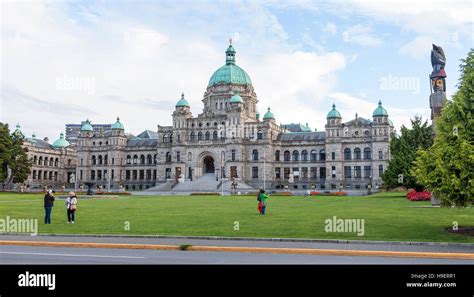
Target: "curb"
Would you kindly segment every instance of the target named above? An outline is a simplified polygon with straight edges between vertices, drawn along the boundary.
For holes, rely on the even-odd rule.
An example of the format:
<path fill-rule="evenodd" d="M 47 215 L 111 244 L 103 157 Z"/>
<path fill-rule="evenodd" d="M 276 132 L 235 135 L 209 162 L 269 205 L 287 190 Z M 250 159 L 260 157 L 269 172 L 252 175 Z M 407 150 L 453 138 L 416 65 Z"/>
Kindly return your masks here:
<path fill-rule="evenodd" d="M 296 254 L 313 255 L 336 256 L 358 256 L 381 257 L 414 258 L 460 259 L 474 260 L 474 254 L 466 253 L 449 253 L 427 252 L 411 252 L 389 251 L 372 251 L 324 249 L 279 248 L 253 247 L 228 247 L 206 246 L 190 246 L 186 251 L 217 252 L 261 253 L 282 254 Z M 170 250 L 178 251 L 181 250 L 181 246 L 169 245 L 137 244 L 95 243 L 75 242 L 53 242 L 31 241 L 0 241 L 0 245 L 27 246 L 59 247 L 80 248 L 100 248 L 123 249 Z"/>
<path fill-rule="evenodd" d="M 463 243 L 441 242 L 419 242 L 409 241 L 405 242 L 401 241 L 386 241 L 364 240 L 350 240 L 328 239 L 282 238 L 267 238 L 245 237 L 232 237 L 210 236 L 189 236 L 167 235 L 125 235 L 103 234 L 48 234 L 42 233 L 34 236 L 66 237 L 78 237 L 119 238 L 147 238 L 180 239 L 209 240 L 243 241 L 253 241 L 286 242 L 318 243 L 352 244 L 357 244 L 402 245 L 422 246 L 467 247 L 474 247 L 474 243 Z M 24 236 L 29 234 L 21 233 L 0 233 L 0 235 L 22 235 Z"/>

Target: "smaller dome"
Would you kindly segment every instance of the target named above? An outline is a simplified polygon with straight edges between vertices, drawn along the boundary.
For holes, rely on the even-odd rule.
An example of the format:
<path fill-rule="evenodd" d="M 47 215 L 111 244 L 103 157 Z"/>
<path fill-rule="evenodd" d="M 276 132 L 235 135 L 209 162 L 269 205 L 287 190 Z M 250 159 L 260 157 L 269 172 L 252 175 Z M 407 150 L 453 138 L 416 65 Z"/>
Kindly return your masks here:
<path fill-rule="evenodd" d="M 181 98 L 177 103 L 175 107 L 189 107 L 189 104 L 187 100 L 185 99 L 184 94 L 183 92 L 181 95 Z"/>
<path fill-rule="evenodd" d="M 270 111 L 270 107 L 268 107 L 268 109 L 263 118 L 264 120 L 269 119 L 274 119 L 274 114 Z"/>
<path fill-rule="evenodd" d="M 374 110 L 373 114 L 374 118 L 376 116 L 388 116 L 388 114 L 385 108 L 383 106 L 382 108 L 382 103 L 379 99 L 378 107 Z"/>
<path fill-rule="evenodd" d="M 231 103 L 243 103 L 243 100 L 239 94 L 238 91 L 234 91 L 234 95 L 231 97 L 230 102 Z"/>
<path fill-rule="evenodd" d="M 341 119 L 342 117 L 338 110 L 336 109 L 336 105 L 334 104 L 332 105 L 332 109 L 327 115 L 327 119 L 336 118 L 337 118 Z"/>
<path fill-rule="evenodd" d="M 260 114 L 257 110 L 256 112 L 256 118 L 259 119 L 260 118 Z"/>
<path fill-rule="evenodd" d="M 70 146 L 70 144 L 64 137 L 64 135 L 61 131 L 60 136 L 60 138 L 58 139 L 52 144 L 53 148 L 64 148 Z"/>
<path fill-rule="evenodd" d="M 89 120 L 87 119 L 84 123 L 81 128 L 81 131 L 93 131 L 93 129 L 91 125 Z"/>
<path fill-rule="evenodd" d="M 111 129 L 122 129 L 123 131 L 124 127 L 123 125 L 120 121 L 119 117 L 117 117 L 117 119 L 115 123 L 113 125 L 112 123 Z"/>

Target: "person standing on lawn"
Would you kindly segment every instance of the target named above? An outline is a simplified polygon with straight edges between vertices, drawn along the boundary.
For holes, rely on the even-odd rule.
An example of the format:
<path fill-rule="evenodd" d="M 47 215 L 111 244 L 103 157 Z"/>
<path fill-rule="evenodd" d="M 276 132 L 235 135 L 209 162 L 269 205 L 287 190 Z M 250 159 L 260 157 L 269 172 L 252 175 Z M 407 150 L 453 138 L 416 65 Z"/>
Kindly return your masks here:
<path fill-rule="evenodd" d="M 45 224 L 51 224 L 51 215 L 52 209 L 54 205 L 54 201 L 55 199 L 53 195 L 53 192 L 50 188 L 45 195 L 44 198 L 45 217 Z"/>
<path fill-rule="evenodd" d="M 265 190 L 261 189 L 260 192 L 260 197 L 262 206 L 261 209 L 261 214 L 264 215 L 266 214 L 267 200 L 267 199 L 271 197 L 265 193 Z"/>
<path fill-rule="evenodd" d="M 68 198 L 66 199 L 65 203 L 67 210 L 68 225 L 70 223 L 74 224 L 75 222 L 75 213 L 77 209 L 77 197 L 74 192 L 71 191 L 69 194 Z"/>

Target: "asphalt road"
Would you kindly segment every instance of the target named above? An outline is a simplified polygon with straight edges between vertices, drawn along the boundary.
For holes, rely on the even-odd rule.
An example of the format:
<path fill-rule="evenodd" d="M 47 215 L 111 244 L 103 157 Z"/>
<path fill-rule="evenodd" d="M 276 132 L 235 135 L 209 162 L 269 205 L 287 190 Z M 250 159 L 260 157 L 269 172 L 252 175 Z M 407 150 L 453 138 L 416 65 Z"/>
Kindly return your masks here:
<path fill-rule="evenodd" d="M 474 264 L 473 260 L 441 259 L 406 258 L 376 257 L 328 256 L 308 255 L 278 254 L 239 253 L 229 252 L 206 252 L 184 251 L 171 251 L 93 248 L 34 247 L 25 246 L 0 246 L 0 264 L 470 264 Z"/>

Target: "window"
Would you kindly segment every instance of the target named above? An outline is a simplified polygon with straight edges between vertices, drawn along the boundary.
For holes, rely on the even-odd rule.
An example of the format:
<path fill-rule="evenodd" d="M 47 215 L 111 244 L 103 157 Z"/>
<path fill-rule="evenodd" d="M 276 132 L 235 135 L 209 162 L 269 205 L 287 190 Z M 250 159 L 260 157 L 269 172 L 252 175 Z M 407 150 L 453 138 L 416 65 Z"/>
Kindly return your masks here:
<path fill-rule="evenodd" d="M 360 148 L 355 148 L 354 151 L 354 159 L 359 160 L 361 159 L 361 152 Z"/>
<path fill-rule="evenodd" d="M 170 163 L 171 161 L 171 155 L 168 151 L 166 154 L 166 162 Z"/>
<path fill-rule="evenodd" d="M 310 169 L 311 179 L 316 179 L 317 177 L 317 167 L 311 167 Z"/>
<path fill-rule="evenodd" d="M 322 161 L 326 160 L 326 153 L 324 149 L 323 149 L 321 150 L 320 151 L 320 160 Z"/>
<path fill-rule="evenodd" d="M 210 134 L 208 130 L 205 134 L 205 140 L 210 140 Z"/>
<path fill-rule="evenodd" d="M 351 178 L 351 167 L 349 166 L 344 166 L 344 177 L 347 178 Z"/>
<path fill-rule="evenodd" d="M 231 153 L 231 160 L 234 161 L 236 160 L 236 150 L 232 150 Z"/>
<path fill-rule="evenodd" d="M 201 141 L 202 139 L 202 132 L 198 132 L 198 141 Z"/>
<path fill-rule="evenodd" d="M 354 177 L 357 178 L 361 178 L 361 166 L 355 166 L 354 169 Z"/>
<path fill-rule="evenodd" d="M 316 150 L 312 150 L 311 153 L 311 161 L 316 161 L 317 159 L 317 152 Z"/>
<path fill-rule="evenodd" d="M 345 148 L 344 151 L 344 159 L 346 160 L 350 160 L 351 158 L 351 150 L 349 148 Z"/>
<path fill-rule="evenodd" d="M 100 180 L 102 179 L 102 171 L 101 170 L 97 170 L 97 179 Z"/>
<path fill-rule="evenodd" d="M 133 180 L 137 180 L 138 178 L 138 174 L 137 170 L 132 170 L 132 178 Z"/>
<path fill-rule="evenodd" d="M 284 154 L 284 161 L 290 161 L 290 152 L 289 151 L 285 151 Z"/>
<path fill-rule="evenodd" d="M 195 136 L 194 132 L 191 132 L 190 135 L 190 141 L 195 141 Z"/>
<path fill-rule="evenodd" d="M 130 180 L 131 176 L 131 175 L 130 172 L 131 174 L 130 170 L 126 170 L 126 180 Z"/>
<path fill-rule="evenodd" d="M 334 166 L 333 165 L 331 169 L 332 173 L 332 178 L 336 178 L 336 167 Z"/>
<path fill-rule="evenodd" d="M 370 178 L 371 176 L 371 166 L 364 166 L 364 178 Z"/>
<path fill-rule="evenodd" d="M 371 159 L 371 149 L 367 147 L 365 148 L 364 149 L 364 159 L 369 160 Z"/>
<path fill-rule="evenodd" d="M 138 164 L 138 157 L 139 156 L 135 155 L 133 157 L 133 164 Z"/>
<path fill-rule="evenodd" d="M 258 140 L 262 140 L 263 139 L 263 135 L 262 131 L 259 130 L 257 133 L 257 138 Z"/>
<path fill-rule="evenodd" d="M 384 165 L 379 165 L 379 177 L 382 177 L 384 171 L 383 166 Z"/>
<path fill-rule="evenodd" d="M 307 150 L 303 150 L 301 154 L 301 157 L 302 161 L 308 161 L 308 154 Z"/>
<path fill-rule="evenodd" d="M 320 167 L 320 177 L 321 179 L 325 179 L 326 177 L 326 168 L 324 167 Z"/>
<path fill-rule="evenodd" d="M 139 178 L 140 180 L 144 180 L 145 175 L 144 170 L 139 170 Z"/>
<path fill-rule="evenodd" d="M 126 160 L 126 164 L 131 164 L 131 156 L 129 155 L 127 155 Z"/>
<path fill-rule="evenodd" d="M 153 160 L 151 155 L 149 153 L 147 156 L 147 164 L 153 164 Z"/>
<path fill-rule="evenodd" d="M 309 178 L 308 177 L 308 168 L 306 167 L 302 167 L 301 170 L 301 177 L 305 179 Z"/>
<path fill-rule="evenodd" d="M 92 156 L 92 165 L 96 165 L 97 164 L 96 157 L 94 156 Z M 40 162 L 42 162 L 41 156 L 40 158 Z"/>
<path fill-rule="evenodd" d="M 258 150 L 254 149 L 252 152 L 252 160 L 254 161 L 258 161 L 259 159 L 259 157 Z"/>
<path fill-rule="evenodd" d="M 145 156 L 144 155 L 140 155 L 140 164 L 143 164 L 141 165 L 145 164 Z"/>
<path fill-rule="evenodd" d="M 252 167 L 252 178 L 256 179 L 257 177 L 258 179 L 258 167 Z"/>
<path fill-rule="evenodd" d="M 286 167 L 285 169 L 284 167 L 284 179 L 289 179 L 290 175 L 290 168 Z"/>
<path fill-rule="evenodd" d="M 332 152 L 331 155 L 331 159 L 334 160 L 335 160 L 335 152 Z"/>
<path fill-rule="evenodd" d="M 166 168 L 165 171 L 165 177 L 166 179 L 170 179 L 171 177 L 171 168 Z"/>
<path fill-rule="evenodd" d="M 275 177 L 276 179 L 280 179 L 281 177 L 281 168 L 277 167 L 275 169 Z"/>
<path fill-rule="evenodd" d="M 176 161 L 179 162 L 180 162 L 180 151 L 177 151 L 176 154 Z"/>
<path fill-rule="evenodd" d="M 213 140 L 217 140 L 218 139 L 218 135 L 217 131 L 214 131 L 213 134 Z"/>
<path fill-rule="evenodd" d="M 383 158 L 383 153 L 380 149 L 379 154 L 379 159 L 382 160 Z"/>
<path fill-rule="evenodd" d="M 158 160 L 157 155 L 156 153 L 154 156 L 154 164 L 157 164 Z"/>
<path fill-rule="evenodd" d="M 275 153 L 275 161 L 280 161 L 280 150 L 277 150 Z"/>
<path fill-rule="evenodd" d="M 293 161 L 298 161 L 299 159 L 299 152 L 296 150 L 294 150 L 292 154 L 293 156 Z"/>
<path fill-rule="evenodd" d="M 90 177 L 91 175 L 91 180 L 95 180 L 95 170 L 91 170 Z"/>

